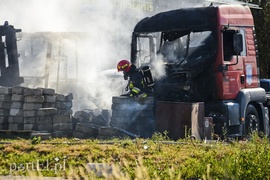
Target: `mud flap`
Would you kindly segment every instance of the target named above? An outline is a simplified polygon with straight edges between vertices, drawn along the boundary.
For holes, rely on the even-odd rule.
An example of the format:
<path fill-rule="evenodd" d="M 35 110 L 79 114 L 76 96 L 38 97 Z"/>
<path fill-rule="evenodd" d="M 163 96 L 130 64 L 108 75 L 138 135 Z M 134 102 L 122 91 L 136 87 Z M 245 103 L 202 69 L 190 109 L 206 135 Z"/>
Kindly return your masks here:
<path fill-rule="evenodd" d="M 269 114 L 268 107 L 264 107 L 264 114 L 263 117 L 264 115 L 263 119 L 264 127 L 264 132 L 267 137 L 269 137 Z"/>

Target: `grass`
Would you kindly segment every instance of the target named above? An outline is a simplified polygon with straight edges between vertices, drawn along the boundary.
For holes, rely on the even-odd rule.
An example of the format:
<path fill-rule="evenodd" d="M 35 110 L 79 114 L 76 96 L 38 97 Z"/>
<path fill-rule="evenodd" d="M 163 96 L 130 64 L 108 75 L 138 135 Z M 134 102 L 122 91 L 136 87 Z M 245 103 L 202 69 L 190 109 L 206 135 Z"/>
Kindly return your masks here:
<path fill-rule="evenodd" d="M 4 139 L 0 140 L 0 175 L 28 176 L 32 177 L 37 176 L 41 176 L 60 177 L 70 179 L 149 179 L 253 179 L 270 179 L 270 145 L 267 138 L 260 138 L 254 135 L 250 141 L 233 141 L 229 143 L 217 142 L 207 144 L 200 142 L 194 142 L 187 138 L 176 141 L 170 141 L 165 135 L 156 134 L 150 139 L 114 139 L 109 141 L 93 140 L 63 139 L 52 139 L 44 141 L 39 140 L 37 141 L 21 139 L 20 140 L 8 139 Z M 90 171 L 86 163 L 99 163 L 103 165 L 102 168 L 95 171 Z"/>

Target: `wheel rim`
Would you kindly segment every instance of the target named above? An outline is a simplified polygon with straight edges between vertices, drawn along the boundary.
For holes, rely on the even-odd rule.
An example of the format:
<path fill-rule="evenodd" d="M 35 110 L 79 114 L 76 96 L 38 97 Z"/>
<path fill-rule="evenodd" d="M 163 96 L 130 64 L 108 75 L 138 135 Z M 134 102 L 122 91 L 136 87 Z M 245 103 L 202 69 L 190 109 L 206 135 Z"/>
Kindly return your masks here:
<path fill-rule="evenodd" d="M 249 132 L 254 132 L 254 131 L 258 132 L 259 130 L 259 125 L 257 116 L 253 114 L 249 114 L 247 117 L 248 123 L 247 122 L 248 126 L 248 128 L 247 126 Z"/>

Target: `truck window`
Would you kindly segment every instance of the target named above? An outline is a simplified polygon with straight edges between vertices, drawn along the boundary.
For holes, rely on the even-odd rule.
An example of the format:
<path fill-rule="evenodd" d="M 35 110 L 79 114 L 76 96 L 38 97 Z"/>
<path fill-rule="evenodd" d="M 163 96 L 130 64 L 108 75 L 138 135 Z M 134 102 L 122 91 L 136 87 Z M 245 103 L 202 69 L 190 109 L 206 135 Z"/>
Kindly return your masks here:
<path fill-rule="evenodd" d="M 224 57 L 224 61 L 231 61 L 231 60 L 234 54 L 235 55 L 236 55 L 233 49 L 233 36 L 236 32 L 233 30 L 228 30 L 223 32 L 223 49 Z"/>
<path fill-rule="evenodd" d="M 150 63 L 150 41 L 148 37 L 140 37 L 137 42 L 138 42 L 138 52 L 139 58 L 140 56 L 139 62 L 143 64 L 147 64 Z"/>
<path fill-rule="evenodd" d="M 136 54 L 136 60 L 137 64 L 136 64 L 138 67 L 148 65 L 155 60 L 156 44 L 156 35 L 151 33 L 152 34 L 142 34 L 137 37 Z"/>
<path fill-rule="evenodd" d="M 244 28 L 240 28 L 239 32 L 242 34 L 243 40 L 243 50 L 240 54 L 240 56 L 246 56 L 247 55 L 246 48 L 246 36 L 245 29 Z"/>

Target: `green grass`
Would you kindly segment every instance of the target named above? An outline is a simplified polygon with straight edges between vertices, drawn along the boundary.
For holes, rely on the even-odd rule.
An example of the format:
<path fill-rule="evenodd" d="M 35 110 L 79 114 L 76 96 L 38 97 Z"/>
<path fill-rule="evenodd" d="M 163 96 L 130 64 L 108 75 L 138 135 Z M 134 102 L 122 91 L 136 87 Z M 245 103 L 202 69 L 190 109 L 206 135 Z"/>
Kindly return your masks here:
<path fill-rule="evenodd" d="M 133 140 L 129 139 L 114 139 L 109 141 L 93 140 L 61 139 L 53 139 L 44 141 L 38 140 L 14 140 L 10 139 L 0 140 L 0 175 L 41 176 L 62 177 L 72 179 L 79 179 L 83 178 L 88 179 L 189 179 L 193 178 L 206 179 L 270 179 L 270 145 L 267 138 L 260 138 L 254 135 L 250 141 L 233 141 L 229 143 L 217 142 L 207 144 L 200 142 L 193 142 L 187 138 L 177 141 L 171 141 L 165 136 L 156 134 L 150 139 L 137 139 Z M 85 165 L 88 163 L 102 163 L 107 165 L 112 168 L 112 172 L 106 174 L 106 170 L 101 170 L 102 176 L 98 176 L 98 174 L 88 170 Z"/>

